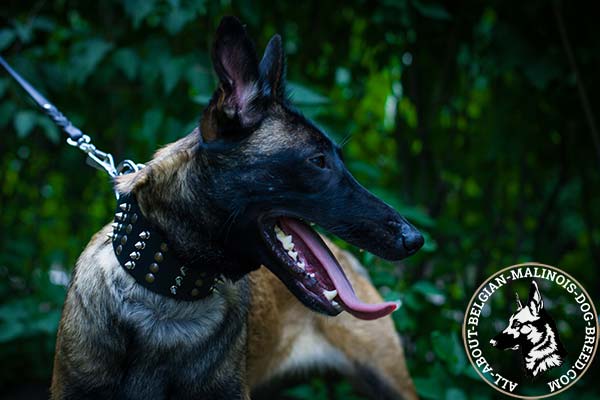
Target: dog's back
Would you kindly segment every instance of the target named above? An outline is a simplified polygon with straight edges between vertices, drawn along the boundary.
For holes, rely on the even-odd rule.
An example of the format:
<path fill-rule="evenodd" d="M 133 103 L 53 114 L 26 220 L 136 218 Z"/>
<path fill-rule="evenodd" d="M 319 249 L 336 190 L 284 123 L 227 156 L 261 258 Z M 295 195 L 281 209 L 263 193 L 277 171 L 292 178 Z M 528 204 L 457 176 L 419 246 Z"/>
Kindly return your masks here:
<path fill-rule="evenodd" d="M 261 386 L 273 378 L 315 370 L 332 369 L 352 378 L 352 382 L 377 399 L 417 399 L 416 393 L 406 365 L 404 354 L 399 337 L 396 333 L 391 316 L 374 321 L 359 320 L 346 313 L 333 318 L 309 312 L 294 298 L 280 281 L 268 269 L 262 268 L 250 274 L 252 301 L 249 321 L 248 382 L 251 387 Z M 381 297 L 369 280 L 365 270 L 354 256 L 327 241 L 328 245 L 344 268 L 358 295 L 370 302 L 381 302 Z"/>

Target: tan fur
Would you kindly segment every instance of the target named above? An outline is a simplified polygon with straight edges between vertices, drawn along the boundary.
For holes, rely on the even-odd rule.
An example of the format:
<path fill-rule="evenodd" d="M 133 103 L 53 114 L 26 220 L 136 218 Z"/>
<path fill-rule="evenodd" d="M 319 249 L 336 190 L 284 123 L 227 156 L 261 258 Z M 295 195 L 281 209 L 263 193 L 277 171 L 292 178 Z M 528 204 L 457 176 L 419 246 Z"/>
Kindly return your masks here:
<path fill-rule="evenodd" d="M 354 372 L 355 362 L 369 367 L 387 380 L 388 384 L 408 399 L 416 399 L 417 395 L 407 368 L 400 339 L 395 330 L 391 316 L 373 321 L 361 321 L 345 312 L 336 317 L 328 317 L 308 311 L 267 268 L 262 268 L 250 274 L 251 283 L 252 303 L 249 320 L 248 373 L 248 385 L 255 387 L 276 376 L 313 367 L 328 367 L 350 375 Z M 368 302 L 378 302 L 382 300 L 375 288 L 361 272 L 362 267 L 355 257 L 326 240 L 328 245 L 344 269 L 358 296 Z M 294 360 L 298 355 L 298 350 L 302 351 L 302 359 Z M 329 359 L 323 359 L 323 351 L 328 353 Z"/>

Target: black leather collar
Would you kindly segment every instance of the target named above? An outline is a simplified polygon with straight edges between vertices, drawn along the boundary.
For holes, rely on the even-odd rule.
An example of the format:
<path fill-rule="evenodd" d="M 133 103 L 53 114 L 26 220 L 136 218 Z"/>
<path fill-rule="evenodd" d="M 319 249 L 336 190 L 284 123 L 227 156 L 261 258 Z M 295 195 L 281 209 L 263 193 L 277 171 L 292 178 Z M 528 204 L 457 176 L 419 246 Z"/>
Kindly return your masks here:
<path fill-rule="evenodd" d="M 137 283 L 158 294 L 179 300 L 190 301 L 205 298 L 211 294 L 218 275 L 215 271 L 208 271 L 205 265 L 202 270 L 195 266 L 184 266 L 169 247 L 169 242 L 143 215 L 133 194 L 121 195 L 118 201 L 114 219 L 112 239 L 114 252 L 120 264 L 130 275 L 134 277 Z"/>

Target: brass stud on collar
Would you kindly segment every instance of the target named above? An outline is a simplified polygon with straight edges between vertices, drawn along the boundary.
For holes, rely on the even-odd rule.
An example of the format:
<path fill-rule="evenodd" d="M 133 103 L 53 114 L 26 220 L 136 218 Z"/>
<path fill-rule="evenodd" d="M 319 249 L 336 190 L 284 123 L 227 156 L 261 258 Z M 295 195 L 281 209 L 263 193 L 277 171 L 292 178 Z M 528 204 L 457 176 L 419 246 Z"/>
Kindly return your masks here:
<path fill-rule="evenodd" d="M 122 245 L 125 245 L 126 244 L 128 239 L 126 235 L 124 235 L 122 236 L 120 241 Z"/>
<path fill-rule="evenodd" d="M 123 249 L 122 245 L 118 245 L 116 249 L 115 248 L 115 253 L 118 255 L 120 255 Z"/>
<path fill-rule="evenodd" d="M 131 205 L 126 203 L 122 203 L 124 204 L 120 204 L 119 207 L 122 211 L 130 211 Z"/>
<path fill-rule="evenodd" d="M 151 263 L 149 267 L 149 268 L 151 272 L 156 273 L 159 271 L 159 267 L 157 263 Z"/>
<path fill-rule="evenodd" d="M 162 262 L 164 259 L 164 257 L 162 253 L 160 252 L 156 252 L 158 253 L 155 253 L 154 257 L 155 261 L 160 262 Z"/>
<path fill-rule="evenodd" d="M 114 230 L 120 231 L 123 227 L 123 225 L 116 222 L 112 223 L 111 226 L 112 226 Z"/>
<path fill-rule="evenodd" d="M 136 223 L 138 219 L 138 215 L 135 213 L 134 213 L 131 218 L 131 222 L 134 223 Z"/>
<path fill-rule="evenodd" d="M 130 253 L 129 257 L 134 260 L 138 260 L 141 256 L 142 255 L 138 252 L 134 252 Z"/>
<path fill-rule="evenodd" d="M 106 235 L 109 240 L 112 240 L 114 237 L 115 236 L 114 233 L 110 233 L 106 234 Z"/>
<path fill-rule="evenodd" d="M 200 287 L 204 284 L 203 283 L 202 279 L 197 279 L 195 282 L 195 286 Z"/>
<path fill-rule="evenodd" d="M 147 231 L 142 231 L 139 235 L 140 238 L 144 240 L 149 239 L 150 237 L 150 233 Z"/>
<path fill-rule="evenodd" d="M 176 295 L 177 293 L 177 287 L 175 286 L 171 286 L 170 289 L 171 294 Z"/>
<path fill-rule="evenodd" d="M 145 275 L 145 278 L 146 282 L 151 283 L 153 283 L 155 279 L 155 276 L 151 273 L 149 273 Z"/>
<path fill-rule="evenodd" d="M 122 212 L 119 212 L 115 214 L 115 219 L 118 221 L 123 221 L 125 218 L 127 214 L 126 214 Z"/>
<path fill-rule="evenodd" d="M 177 286 L 181 286 L 181 285 L 183 281 L 183 277 L 179 276 L 178 275 L 175 279 L 175 281 Z"/>
<path fill-rule="evenodd" d="M 131 232 L 133 228 L 134 227 L 130 224 L 128 224 L 126 228 L 126 232 L 127 234 L 131 233 Z"/>
<path fill-rule="evenodd" d="M 195 297 L 199 295 L 199 290 L 195 288 L 193 290 L 192 288 L 191 295 L 191 296 Z"/>
<path fill-rule="evenodd" d="M 131 270 L 135 268 L 135 264 L 136 265 L 134 261 L 128 261 L 124 264 L 126 268 Z"/>
<path fill-rule="evenodd" d="M 163 252 L 167 252 L 168 250 L 168 246 L 165 242 L 161 243 L 160 248 Z"/>
<path fill-rule="evenodd" d="M 137 249 L 140 250 L 144 249 L 146 245 L 145 242 L 141 241 L 139 241 L 133 246 Z"/>

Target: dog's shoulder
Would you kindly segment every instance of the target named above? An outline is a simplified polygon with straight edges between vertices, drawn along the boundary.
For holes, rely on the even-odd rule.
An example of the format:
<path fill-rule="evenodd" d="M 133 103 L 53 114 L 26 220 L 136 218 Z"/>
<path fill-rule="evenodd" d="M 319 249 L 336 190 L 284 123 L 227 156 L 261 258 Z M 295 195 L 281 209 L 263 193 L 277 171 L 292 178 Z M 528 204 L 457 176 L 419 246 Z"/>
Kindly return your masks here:
<path fill-rule="evenodd" d="M 103 332 L 121 330 L 136 337 L 137 341 L 146 341 L 145 345 L 150 345 L 165 349 L 175 349 L 190 343 L 198 343 L 214 332 L 223 321 L 230 308 L 245 308 L 248 301 L 247 283 L 243 280 L 234 283 L 227 281 L 219 285 L 217 292 L 205 299 L 193 302 L 179 301 L 156 294 L 138 284 L 118 263 L 107 235 L 111 230 L 111 226 L 106 226 L 94 236 L 78 260 L 73 276 L 66 303 L 77 303 L 77 307 L 66 306 L 63 319 L 70 319 L 69 324 L 86 326 L 95 332 Z"/>

